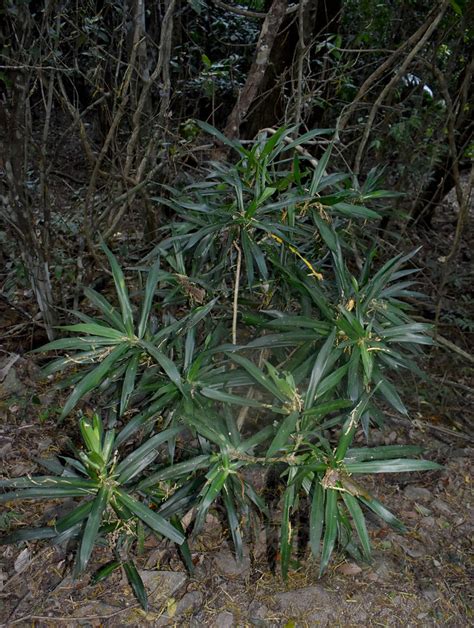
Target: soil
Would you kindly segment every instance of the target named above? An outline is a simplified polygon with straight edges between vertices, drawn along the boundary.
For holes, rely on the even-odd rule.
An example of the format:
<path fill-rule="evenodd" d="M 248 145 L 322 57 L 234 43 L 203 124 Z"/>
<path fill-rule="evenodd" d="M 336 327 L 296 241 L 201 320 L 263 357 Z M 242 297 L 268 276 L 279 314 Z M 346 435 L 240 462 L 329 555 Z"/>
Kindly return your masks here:
<path fill-rule="evenodd" d="M 375 554 L 371 564 L 358 564 L 339 553 L 324 576 L 318 580 L 318 565 L 305 553 L 295 562 L 286 583 L 278 576 L 278 555 L 270 562 L 272 530 L 262 529 L 257 540 L 250 544 L 242 562 L 236 562 L 227 543 L 228 534 L 215 512 L 208 516 L 204 533 L 191 544 L 196 570 L 192 577 L 187 574 L 173 547 L 147 539 L 144 553 L 136 559 L 151 599 L 149 612 L 141 611 L 120 569 L 104 582 L 92 585 L 89 577 L 94 568 L 110 559 L 106 549 L 98 549 L 88 575 L 71 580 L 72 555 L 64 548 L 38 541 L 0 547 L 0 620 L 4 625 L 81 626 L 237 626 L 466 626 L 472 624 L 472 537 L 474 528 L 472 482 L 472 364 L 469 360 L 474 326 L 472 308 L 472 271 L 468 227 L 440 309 L 440 334 L 465 352 L 465 356 L 442 347 L 428 350 L 423 365 L 431 380 L 399 382 L 410 411 L 408 419 L 388 413 L 385 429 L 372 432 L 372 444 L 423 444 L 426 457 L 444 465 L 442 471 L 368 477 L 364 484 L 407 524 L 408 532 L 402 536 L 374 519 L 368 520 Z M 20 355 L 31 347 L 31 322 L 27 318 L 31 295 L 16 293 L 15 304 L 0 302 L 3 329 L 14 330 L 0 347 L 0 461 L 2 477 L 14 477 L 40 471 L 36 460 L 61 451 L 73 426 L 56 422 L 63 395 L 51 389 L 50 383 L 41 380 L 34 358 Z M 426 244 L 417 261 L 424 268 L 422 290 L 431 297 L 419 307 L 422 318 L 434 319 L 442 256 L 448 253 L 455 229 L 456 205 L 450 197 L 434 220 L 434 233 L 410 236 L 414 244 Z M 59 514 L 61 503 L 10 502 L 0 512 L 0 531 L 45 524 Z"/>
<path fill-rule="evenodd" d="M 474 502 L 470 473 L 473 450 L 466 433 L 423 419 L 406 426 L 395 420 L 388 422 L 386 431 L 373 431 L 373 443 L 421 443 L 428 449 L 424 455 L 445 465 L 442 471 L 367 478 L 365 484 L 405 522 L 409 531 L 402 536 L 374 519 L 368 521 L 374 549 L 372 564 L 357 564 L 341 554 L 336 556 L 325 576 L 318 580 L 318 565 L 305 554 L 293 567 L 285 584 L 278 574 L 278 555 L 274 572 L 268 565 L 270 530 L 263 529 L 240 563 L 236 561 L 227 543 L 227 532 L 216 515 L 208 515 L 204 533 L 191 544 L 196 569 L 193 577 L 188 576 L 173 547 L 149 539 L 138 561 L 150 597 L 150 610 L 145 614 L 138 606 L 120 570 L 103 583 L 92 585 L 89 574 L 75 581 L 70 576 L 72 557 L 66 550 L 39 541 L 0 547 L 0 616 L 5 625 L 65 625 L 106 626 L 129 625 L 172 626 L 399 626 L 467 626 L 472 620 L 470 607 Z M 39 472 L 35 459 L 56 453 L 67 433 L 67 426 L 60 430 L 49 417 L 39 420 L 32 397 L 54 409 L 54 401 L 39 385 L 31 389 L 31 365 L 22 357 L 15 365 L 17 393 L 1 404 L 0 456 L 4 474 L 9 477 Z M 60 512 L 62 504 L 52 502 L 47 507 L 31 502 L 11 502 L 4 508 L 0 520 L 3 530 L 28 525 L 44 525 Z M 105 549 L 96 551 L 89 573 L 111 558 Z"/>

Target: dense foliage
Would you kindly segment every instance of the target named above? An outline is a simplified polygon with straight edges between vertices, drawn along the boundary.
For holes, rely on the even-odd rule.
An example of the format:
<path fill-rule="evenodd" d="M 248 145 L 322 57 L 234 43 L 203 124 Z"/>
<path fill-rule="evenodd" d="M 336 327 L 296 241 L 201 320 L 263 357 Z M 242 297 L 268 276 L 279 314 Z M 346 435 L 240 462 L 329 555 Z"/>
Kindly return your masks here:
<path fill-rule="evenodd" d="M 100 580 L 122 564 L 137 598 L 146 609 L 146 593 L 133 560 L 134 549 L 141 546 L 145 534 L 154 533 L 177 544 L 188 570 L 193 570 L 188 541 L 202 529 L 210 509 L 223 508 L 237 557 L 242 557 L 244 540 L 251 537 L 252 524 L 267 517 L 279 498 L 281 573 L 287 578 L 296 542 L 293 525 L 298 512 L 309 506 L 309 545 L 324 574 L 336 546 L 361 560 L 370 560 L 372 550 L 364 513 L 369 510 L 400 531 L 404 526 L 357 478 L 367 474 L 437 469 L 440 465 L 413 457 L 421 452 L 417 446 L 357 446 L 354 438 L 363 434 L 370 445 L 370 425 L 382 423 L 385 406 L 407 413 L 391 375 L 406 369 L 418 372 L 414 360 L 421 344 L 429 344 L 426 325 L 412 321 L 404 297 L 414 295 L 413 268 L 403 268 L 413 255 L 399 254 L 375 270 L 376 248 L 369 247 L 361 270 L 354 269 L 347 254 L 354 223 L 362 226 L 381 215 L 368 204 L 388 203 L 391 193 L 378 189 L 376 171 L 361 182 L 349 172 L 332 173 L 328 130 L 314 130 L 297 138 L 295 130 L 282 128 L 271 134 L 262 134 L 249 146 L 228 139 L 203 122 L 200 126 L 235 152 L 236 163 L 212 162 L 204 179 L 178 188 L 167 187 L 153 202 L 168 205 L 175 214 L 156 246 L 140 266 L 129 270 L 146 279 L 142 288 L 126 277 L 106 243 L 102 243 L 113 277 L 117 299 L 110 300 L 88 287 L 84 293 L 97 313 L 74 312 L 81 322 L 62 328 L 73 335 L 50 342 L 39 351 L 60 353 L 44 370 L 47 375 L 61 374 L 64 384 L 73 386 L 60 418 L 77 416 L 84 447 L 46 464 L 52 475 L 0 480 L 0 500 L 78 498 L 75 508 L 48 527 L 14 531 L 4 543 L 46 537 L 58 543 L 77 540 L 76 572 L 84 570 L 96 545 L 107 540 L 117 556 L 95 575 Z M 261 494 L 253 485 L 254 473 L 272 473 L 280 479 L 272 494 Z M 305 143 L 317 141 L 325 147 L 319 162 L 308 153 Z M 86 396 L 96 404 L 97 412 L 82 414 L 78 409 Z"/>

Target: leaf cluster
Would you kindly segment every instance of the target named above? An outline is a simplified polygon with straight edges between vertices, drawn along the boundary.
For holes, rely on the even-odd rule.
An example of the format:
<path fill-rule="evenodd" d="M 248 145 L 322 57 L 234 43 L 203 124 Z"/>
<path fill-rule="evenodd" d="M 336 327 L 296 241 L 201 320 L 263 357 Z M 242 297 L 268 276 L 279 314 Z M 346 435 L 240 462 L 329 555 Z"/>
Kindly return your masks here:
<path fill-rule="evenodd" d="M 390 373 L 408 370 L 419 373 L 415 359 L 421 345 L 430 343 L 426 326 L 413 321 L 403 297 L 414 295 L 413 269 L 403 268 L 415 253 L 399 254 L 374 271 L 375 249 L 369 249 L 362 270 L 352 273 L 346 240 L 353 224 L 379 216 L 365 204 L 390 194 L 376 188 L 377 177 L 372 173 L 362 185 L 348 173 L 328 173 L 332 148 L 330 142 L 317 162 L 302 145 L 330 133 L 320 129 L 292 140 L 290 129 L 281 129 L 247 149 L 202 122 L 199 126 L 237 151 L 237 164 L 212 163 L 206 178 L 181 190 L 169 189 L 157 201 L 167 204 L 176 214 L 160 242 L 136 271 L 147 274 L 138 309 L 133 306 L 123 271 L 111 251 L 103 244 L 114 279 L 117 305 L 89 287 L 84 292 L 99 314 L 95 318 L 78 311 L 79 323 L 62 328 L 73 335 L 49 343 L 40 350 L 61 354 L 44 368 L 46 374 L 69 371 L 67 384 L 73 386 L 60 418 L 72 414 L 86 394 L 94 393 L 104 406 L 115 410 L 122 430 L 105 429 L 98 415 L 78 419 L 84 448 L 54 466 L 55 475 L 1 480 L 1 500 L 71 498 L 80 500 L 75 508 L 51 527 L 12 532 L 6 542 L 48 537 L 55 542 L 77 541 L 77 573 L 86 567 L 95 545 L 113 539 L 117 559 L 101 568 L 98 579 L 122 566 L 139 601 L 146 607 L 144 588 L 130 554 L 148 532 L 177 543 L 187 568 L 193 570 L 188 538 L 203 528 L 209 510 L 220 504 L 226 513 L 229 531 L 237 556 L 242 557 L 244 538 L 252 520 L 269 516 L 268 500 L 253 487 L 248 469 L 277 470 L 282 484 L 280 536 L 281 573 L 287 578 L 295 539 L 292 523 L 304 501 L 309 501 L 309 545 L 324 574 L 336 545 L 361 560 L 370 560 L 371 550 L 365 515 L 368 509 L 399 530 L 404 525 L 359 482 L 358 475 L 437 469 L 438 464 L 417 458 L 418 446 L 354 447 L 354 438 L 361 430 L 369 440 L 371 425 L 383 422 L 383 404 L 408 414 Z M 186 532 L 182 520 L 192 511 L 193 524 Z"/>

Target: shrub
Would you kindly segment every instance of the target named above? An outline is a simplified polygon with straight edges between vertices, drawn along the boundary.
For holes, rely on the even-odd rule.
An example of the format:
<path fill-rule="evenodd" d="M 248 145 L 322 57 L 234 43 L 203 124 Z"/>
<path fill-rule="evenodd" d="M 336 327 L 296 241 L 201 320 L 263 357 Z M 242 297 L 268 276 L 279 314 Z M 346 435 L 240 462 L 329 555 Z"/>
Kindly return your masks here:
<path fill-rule="evenodd" d="M 110 250 L 103 245 L 113 273 L 119 308 L 89 288 L 84 292 L 100 313 L 95 319 L 79 312 L 80 323 L 63 328 L 76 335 L 51 342 L 41 350 L 66 352 L 44 368 L 48 374 L 74 367 L 69 380 L 74 386 L 61 415 L 69 415 L 87 392 L 102 392 L 102 403 L 117 410 L 124 428 L 117 434 L 103 428 L 100 418 L 78 420 L 86 447 L 76 459 L 66 458 L 55 476 L 1 480 L 3 502 L 24 498 L 80 497 L 84 502 L 50 528 L 16 531 L 4 540 L 10 542 L 33 538 L 80 539 L 76 570 L 85 568 L 95 543 L 112 536 L 118 560 L 102 568 L 100 578 L 122 563 L 138 599 L 147 606 L 143 586 L 128 553 L 147 530 L 178 543 L 188 569 L 193 569 L 181 519 L 194 508 L 193 534 L 200 532 L 210 508 L 218 502 L 225 508 L 236 555 L 243 556 L 243 527 L 255 516 L 268 516 L 267 499 L 256 491 L 246 470 L 256 467 L 276 470 L 282 483 L 280 538 L 281 573 L 287 578 L 294 541 L 292 521 L 307 496 L 310 503 L 309 542 L 313 555 L 320 558 L 320 575 L 326 570 L 336 544 L 357 559 L 370 560 L 370 543 L 364 512 L 369 509 L 398 530 L 404 525 L 355 478 L 359 475 L 437 469 L 437 464 L 412 457 L 421 451 L 415 446 L 353 447 L 354 436 L 361 428 L 369 442 L 371 425 L 383 421 L 383 403 L 407 414 L 390 374 L 406 368 L 418 372 L 414 360 L 421 344 L 430 343 L 424 324 L 413 322 L 403 297 L 413 294 L 412 269 L 402 269 L 414 254 L 400 254 L 373 271 L 374 248 L 357 276 L 346 262 L 347 240 L 354 223 L 379 217 L 365 202 L 390 196 L 377 188 L 373 172 L 362 187 L 350 174 L 326 173 L 331 153 L 331 143 L 317 164 L 302 145 L 329 132 L 320 129 L 291 140 L 291 130 L 281 129 L 268 139 L 259 138 L 249 150 L 223 137 L 214 128 L 200 125 L 237 151 L 236 164 L 212 163 L 203 181 L 179 190 L 168 188 L 168 197 L 156 199 L 176 211 L 176 218 L 139 271 L 148 273 L 139 311 L 134 312 L 122 271 Z M 119 462 L 119 450 L 142 441 Z"/>

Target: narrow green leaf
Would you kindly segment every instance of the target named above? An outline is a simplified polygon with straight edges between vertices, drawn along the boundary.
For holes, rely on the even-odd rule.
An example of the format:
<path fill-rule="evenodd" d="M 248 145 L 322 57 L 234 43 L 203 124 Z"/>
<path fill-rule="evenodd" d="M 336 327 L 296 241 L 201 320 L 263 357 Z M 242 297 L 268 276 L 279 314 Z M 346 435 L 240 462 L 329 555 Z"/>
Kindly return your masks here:
<path fill-rule="evenodd" d="M 377 387 L 369 393 L 364 393 L 360 400 L 344 423 L 337 448 L 335 457 L 338 462 L 342 461 L 346 455 L 348 449 L 351 444 L 358 426 L 360 418 L 365 411 L 373 394 L 376 391 Z"/>
<path fill-rule="evenodd" d="M 319 575 L 321 578 L 327 567 L 333 551 L 337 534 L 338 511 L 337 504 L 338 495 L 336 490 L 330 488 L 326 489 L 325 520 L 325 527 Z"/>
<path fill-rule="evenodd" d="M 45 352 L 56 350 L 89 350 L 94 349 L 97 347 L 112 346 L 119 341 L 104 338 L 100 338 L 89 336 L 84 337 L 80 337 L 66 338 L 55 340 L 32 351 L 32 353 Z"/>
<path fill-rule="evenodd" d="M 311 505 L 310 520 L 309 541 L 312 554 L 316 558 L 319 556 L 321 539 L 324 521 L 325 503 L 325 496 L 326 492 L 323 488 L 317 475 L 314 482 L 314 487 L 312 501 Z"/>
<path fill-rule="evenodd" d="M 168 377 L 182 393 L 183 390 L 181 376 L 174 362 L 152 344 L 144 340 L 141 340 L 140 344 L 156 361 L 161 367 Z"/>
<path fill-rule="evenodd" d="M 226 509 L 230 530 L 238 561 L 243 559 L 243 546 L 239 520 L 232 495 L 230 494 L 227 485 L 224 485 L 222 493 L 224 505 Z"/>
<path fill-rule="evenodd" d="M 174 402 L 178 394 L 178 392 L 173 384 L 168 384 L 162 388 L 166 388 L 166 391 L 160 398 L 150 404 L 144 411 L 133 417 L 119 433 L 115 440 L 115 447 L 117 448 L 139 430 L 146 425 L 149 427 L 156 421 L 163 409 Z"/>
<path fill-rule="evenodd" d="M 114 329 L 100 324 L 90 323 L 79 323 L 77 324 L 62 326 L 61 329 L 62 329 L 76 333 L 82 333 L 98 337 L 99 338 L 109 339 L 117 341 L 124 341 L 124 335 L 123 331 Z"/>
<path fill-rule="evenodd" d="M 241 229 L 241 243 L 244 256 L 246 272 L 247 274 L 247 282 L 249 289 L 253 286 L 255 274 L 252 254 L 250 244 L 250 239 L 247 233 L 246 229 Z"/>
<path fill-rule="evenodd" d="M 259 272 L 260 276 L 264 281 L 268 281 L 268 270 L 266 262 L 266 257 L 259 245 L 251 238 L 249 240 L 251 252 L 254 259 L 257 265 Z"/>
<path fill-rule="evenodd" d="M 334 133 L 334 129 L 330 128 L 322 128 L 320 129 L 314 129 L 303 134 L 298 136 L 295 140 L 287 144 L 285 143 L 282 148 L 285 151 L 291 150 L 296 147 L 318 136 L 323 135 L 329 135 Z M 292 129 L 288 129 L 288 133 L 290 133 Z"/>
<path fill-rule="evenodd" d="M 330 250 L 334 252 L 337 250 L 337 235 L 333 227 L 328 224 L 324 219 L 317 215 L 317 211 L 313 211 L 313 219 L 318 230 L 323 240 Z"/>
<path fill-rule="evenodd" d="M 192 556 L 187 539 L 180 545 L 178 547 L 179 552 L 187 569 L 189 574 L 192 575 L 194 574 L 194 564 L 192 558 Z M 170 519 L 171 524 L 181 533 L 184 535 L 185 531 L 178 516 L 174 515 Z"/>
<path fill-rule="evenodd" d="M 350 463 L 345 466 L 349 473 L 356 474 L 394 473 L 403 472 L 410 472 L 430 470 L 441 470 L 443 467 L 437 463 L 425 460 L 410 459 L 400 458 L 402 459 L 384 460 L 380 460 Z"/>
<path fill-rule="evenodd" d="M 117 465 L 115 472 L 119 475 L 118 480 L 120 484 L 126 483 L 147 466 L 154 458 L 145 463 L 144 461 L 151 452 L 155 458 L 158 453 L 157 448 L 164 442 L 173 438 L 182 431 L 182 427 L 175 427 L 167 429 L 152 437 L 139 447 L 128 455 L 121 463 Z"/>
<path fill-rule="evenodd" d="M 317 406 L 313 406 L 310 410 L 304 412 L 304 417 L 310 417 L 313 419 L 319 419 L 330 413 L 337 411 L 337 410 L 346 409 L 352 406 L 353 402 L 349 399 L 336 399 L 336 400 L 323 403 L 319 403 Z"/>
<path fill-rule="evenodd" d="M 346 374 L 350 365 L 346 363 L 325 377 L 321 380 L 316 391 L 316 399 L 323 396 L 337 386 Z"/>
<path fill-rule="evenodd" d="M 247 439 L 241 442 L 239 449 L 244 452 L 248 452 L 252 449 L 266 440 L 274 434 L 275 429 L 273 425 L 268 425 L 257 432 L 251 436 Z"/>
<path fill-rule="evenodd" d="M 322 178 L 324 175 L 331 155 L 333 144 L 331 143 L 325 151 L 319 161 L 313 173 L 309 191 L 311 195 L 315 195 L 319 192 L 320 188 L 319 186 Z"/>
<path fill-rule="evenodd" d="M 406 529 L 403 523 L 399 520 L 379 501 L 372 497 L 369 499 L 359 495 L 359 500 L 363 503 L 392 527 L 402 532 L 404 532 Z"/>
<path fill-rule="evenodd" d="M 286 397 L 280 393 L 278 389 L 269 378 L 265 376 L 261 370 L 249 360 L 243 356 L 237 354 L 227 353 L 225 354 L 243 368 L 250 374 L 255 381 L 272 394 L 283 402 L 287 401 Z"/>
<path fill-rule="evenodd" d="M 188 475 L 200 469 L 208 468 L 210 459 L 209 455 L 201 455 L 194 458 L 164 468 L 158 471 L 139 483 L 137 489 L 140 490 L 144 490 L 156 485 L 160 482 L 168 480 L 177 480 L 177 479 Z"/>
<path fill-rule="evenodd" d="M 79 421 L 79 426 L 81 434 L 83 441 L 86 446 L 88 452 L 92 452 L 101 453 L 101 440 L 99 431 L 95 430 L 90 419 L 83 416 Z"/>
<path fill-rule="evenodd" d="M 347 463 L 360 462 L 374 460 L 382 460 L 405 457 L 418 454 L 422 452 L 423 448 L 417 445 L 383 445 L 385 446 L 369 447 L 363 447 L 351 449 L 348 450 L 343 462 Z"/>
<path fill-rule="evenodd" d="M 389 380 L 385 378 L 381 378 L 378 382 L 379 382 L 379 390 L 381 394 L 392 407 L 398 412 L 406 416 L 409 412 L 400 397 L 396 389 L 393 385 Z M 379 377 L 379 373 L 375 372 L 375 377 Z"/>
<path fill-rule="evenodd" d="M 313 405 L 317 388 L 324 374 L 331 352 L 333 351 L 337 328 L 334 328 L 319 351 L 312 370 L 304 401 L 304 406 L 305 410 L 309 410 Z"/>
<path fill-rule="evenodd" d="M 226 448 L 234 446 L 232 442 L 229 438 L 228 431 L 225 425 L 219 416 L 211 413 L 207 417 L 204 413 L 200 414 L 193 409 L 189 409 L 182 417 L 185 422 L 191 427 L 194 428 L 199 435 L 216 444 L 220 447 Z"/>
<path fill-rule="evenodd" d="M 185 342 L 185 353 L 183 367 L 184 371 L 187 372 L 188 378 L 188 382 L 190 377 L 192 378 L 192 374 L 190 372 L 190 368 L 193 363 L 193 358 L 195 349 L 196 341 L 196 328 L 192 328 L 187 331 Z M 199 361 L 199 355 L 197 359 Z"/>
<path fill-rule="evenodd" d="M 290 560 L 292 551 L 292 532 L 290 518 L 291 511 L 295 500 L 295 486 L 292 482 L 286 489 L 284 494 L 280 534 L 280 545 L 281 567 L 282 578 L 287 581 Z"/>
<path fill-rule="evenodd" d="M 91 584 L 95 585 L 109 577 L 111 573 L 122 565 L 122 561 L 115 560 L 109 562 L 101 567 L 92 575 L 91 580 Z"/>
<path fill-rule="evenodd" d="M 110 494 L 110 490 L 107 486 L 103 486 L 99 491 L 94 501 L 84 529 L 80 547 L 77 556 L 77 570 L 80 574 L 85 568 L 90 558 L 97 536 L 102 519 L 103 514 L 108 504 Z"/>
<path fill-rule="evenodd" d="M 136 376 L 140 359 L 140 353 L 136 352 L 131 358 L 127 366 L 123 383 L 122 388 L 120 406 L 120 416 L 122 416 L 128 406 L 129 401 L 135 387 Z"/>
<path fill-rule="evenodd" d="M 291 129 L 284 127 L 280 127 L 276 132 L 270 136 L 268 140 L 264 143 L 264 147 L 258 155 L 258 159 L 263 161 L 266 156 L 267 158 L 278 143 L 282 144 L 281 149 L 285 150 L 284 149 L 286 144 L 283 140 L 283 137 L 290 133 Z"/>
<path fill-rule="evenodd" d="M 60 518 L 56 521 L 55 528 L 59 533 L 63 532 L 73 527 L 88 517 L 92 509 L 94 502 L 93 500 L 85 502 L 66 515 Z"/>
<path fill-rule="evenodd" d="M 96 388 L 109 373 L 116 362 L 125 354 L 128 349 L 128 343 L 122 343 L 113 349 L 111 353 L 96 367 L 85 376 L 76 386 L 67 400 L 60 416 L 60 420 L 64 419 L 71 411 L 85 394 Z"/>
<path fill-rule="evenodd" d="M 88 489 L 93 490 L 97 487 L 97 483 L 91 479 L 69 476 L 22 476 L 24 477 L 0 480 L 0 488 L 14 488 L 18 489 L 27 488 L 43 488 L 47 490 L 49 488 L 65 488 Z"/>
<path fill-rule="evenodd" d="M 51 487 L 45 488 L 40 487 L 38 488 L 27 488 L 0 494 L 0 503 L 3 503 L 19 499 L 39 499 L 44 498 L 53 499 L 57 499 L 65 497 L 78 497 L 91 495 L 95 493 L 95 490 L 91 490 L 80 488 Z"/>
<path fill-rule="evenodd" d="M 126 329 L 122 320 L 116 308 L 109 303 L 103 296 L 91 288 L 86 287 L 84 290 L 85 295 L 103 314 L 108 323 L 116 329 L 126 333 Z"/>
<path fill-rule="evenodd" d="M 147 329 L 148 320 L 152 305 L 159 276 L 160 264 L 160 259 L 158 258 L 148 273 L 145 289 L 145 293 L 141 311 L 141 315 L 138 330 L 138 337 L 143 338 Z"/>
<path fill-rule="evenodd" d="M 295 430 L 297 422 L 301 415 L 297 412 L 291 412 L 283 421 L 279 427 L 276 434 L 269 447 L 266 454 L 267 459 L 273 456 L 279 451 L 287 446 L 289 437 Z"/>
<path fill-rule="evenodd" d="M 116 494 L 120 502 L 142 520 L 146 525 L 159 534 L 168 538 L 179 545 L 184 542 L 185 538 L 184 535 L 177 530 L 167 521 L 161 516 L 156 513 L 142 503 L 133 498 L 121 489 L 116 489 Z"/>
<path fill-rule="evenodd" d="M 134 564 L 132 560 L 129 560 L 123 563 L 123 567 L 128 581 L 136 598 L 145 612 L 148 610 L 148 597 L 141 577 Z"/>
<path fill-rule="evenodd" d="M 42 527 L 40 528 L 36 528 L 20 529 L 0 538 L 0 545 L 16 544 L 16 543 L 33 540 L 51 539 L 57 536 L 57 533 L 55 529 L 51 527 Z"/>
<path fill-rule="evenodd" d="M 344 202 L 339 202 L 332 205 L 331 209 L 335 210 L 339 212 L 352 218 L 375 219 L 381 217 L 377 212 L 366 207 L 361 205 L 356 205 Z"/>
<path fill-rule="evenodd" d="M 373 356 L 372 352 L 368 351 L 368 349 L 365 343 L 361 342 L 359 346 L 362 362 L 367 383 L 370 383 L 372 379 L 372 373 L 374 364 L 373 363 Z"/>
<path fill-rule="evenodd" d="M 133 335 L 133 314 L 123 273 L 118 263 L 116 258 L 104 242 L 102 242 L 102 247 L 109 261 L 112 272 L 115 285 L 121 308 L 123 324 L 128 334 L 131 336 Z"/>
<path fill-rule="evenodd" d="M 344 491 L 342 495 L 344 501 L 354 522 L 355 527 L 360 540 L 364 556 L 369 561 L 371 557 L 371 545 L 367 529 L 364 515 L 356 497 Z"/>
<path fill-rule="evenodd" d="M 214 127 L 204 121 L 196 120 L 196 124 L 204 131 L 209 134 L 214 136 L 221 142 L 226 145 L 232 148 L 238 152 L 243 156 L 247 156 L 249 152 L 245 150 L 241 144 L 236 141 L 232 141 L 224 135 Z"/>
<path fill-rule="evenodd" d="M 64 371 L 72 367 L 76 368 L 80 365 L 90 365 L 95 363 L 103 357 L 104 351 L 103 349 L 95 349 L 97 350 L 83 352 L 72 355 L 68 354 L 65 356 L 52 361 L 41 369 L 42 374 L 46 377 L 59 371 Z M 108 345 L 115 344 L 107 342 Z"/>
<path fill-rule="evenodd" d="M 217 498 L 221 491 L 227 479 L 229 473 L 229 469 L 222 469 L 216 466 L 212 469 L 216 471 L 216 475 L 210 483 L 206 485 L 205 491 L 202 499 L 197 508 L 197 512 L 194 529 L 195 533 L 199 532 L 202 528 L 204 524 L 206 515 L 210 507 Z"/>
<path fill-rule="evenodd" d="M 253 407 L 258 408 L 263 408 L 262 404 L 258 401 L 254 399 L 245 397 L 241 397 L 236 395 L 212 388 L 204 387 L 200 389 L 201 394 L 208 398 L 225 403 L 229 403 L 234 404 L 241 406 Z"/>

